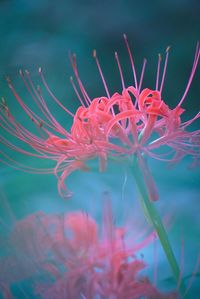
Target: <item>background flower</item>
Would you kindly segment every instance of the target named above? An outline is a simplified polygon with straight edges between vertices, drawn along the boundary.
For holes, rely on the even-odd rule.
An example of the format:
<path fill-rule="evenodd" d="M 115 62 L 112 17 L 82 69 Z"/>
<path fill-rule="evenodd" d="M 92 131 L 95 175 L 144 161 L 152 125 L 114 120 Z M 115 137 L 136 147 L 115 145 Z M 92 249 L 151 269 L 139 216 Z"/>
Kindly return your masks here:
<path fill-rule="evenodd" d="M 0 288 L 5 297 L 3 298 L 8 298 L 8 294 L 12 298 L 12 285 L 15 284 L 23 294 L 29 297 L 27 288 L 25 282 L 31 280 L 34 295 L 40 294 L 41 298 L 56 299 L 56 298 L 77 299 L 81 298 L 93 299 L 97 297 L 102 298 L 108 298 L 113 296 L 119 299 L 125 298 L 136 299 L 144 296 L 149 299 L 154 298 L 178 298 L 177 292 L 164 293 L 160 292 L 141 271 L 146 267 L 145 262 L 138 257 L 138 251 L 149 245 L 154 238 L 154 234 L 144 235 L 138 240 L 138 236 L 132 234 L 130 227 L 124 226 L 118 227 L 114 225 L 111 202 L 106 201 L 103 210 L 102 223 L 98 226 L 94 219 L 87 214 L 79 211 L 62 214 L 47 214 L 40 212 L 30 215 L 20 221 L 15 222 L 14 226 L 5 238 L 2 238 L 0 245 L 4 253 L 0 258 L 0 266 L 1 270 L 0 281 Z"/>

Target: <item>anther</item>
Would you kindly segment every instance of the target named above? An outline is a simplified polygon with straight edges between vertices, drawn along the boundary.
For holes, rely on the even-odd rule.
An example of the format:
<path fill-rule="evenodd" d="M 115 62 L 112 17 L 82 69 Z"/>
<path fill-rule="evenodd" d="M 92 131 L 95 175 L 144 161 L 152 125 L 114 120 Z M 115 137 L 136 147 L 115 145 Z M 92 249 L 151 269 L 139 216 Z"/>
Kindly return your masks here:
<path fill-rule="evenodd" d="M 127 36 L 124 32 L 123 36 L 125 40 L 127 40 Z"/>
<path fill-rule="evenodd" d="M 96 58 L 97 57 L 96 50 L 95 48 L 93 51 L 93 57 Z"/>
<path fill-rule="evenodd" d="M 11 84 L 11 79 L 8 77 L 6 77 L 6 80 L 8 84 Z"/>
<path fill-rule="evenodd" d="M 19 71 L 19 75 L 23 77 L 24 75 L 23 71 L 20 69 Z"/>

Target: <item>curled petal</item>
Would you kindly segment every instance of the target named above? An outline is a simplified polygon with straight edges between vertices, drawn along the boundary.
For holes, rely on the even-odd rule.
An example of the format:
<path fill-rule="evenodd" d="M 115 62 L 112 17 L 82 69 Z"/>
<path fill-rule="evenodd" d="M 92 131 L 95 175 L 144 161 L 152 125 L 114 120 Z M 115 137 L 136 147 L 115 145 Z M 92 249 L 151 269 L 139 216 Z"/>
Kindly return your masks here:
<path fill-rule="evenodd" d="M 64 181 L 72 172 L 78 169 L 85 171 L 89 171 L 89 169 L 82 161 L 78 161 L 74 160 L 76 161 L 71 162 L 62 173 L 58 180 L 58 188 L 59 194 L 63 197 L 64 197 L 68 198 L 72 196 L 72 193 L 68 191 Z"/>

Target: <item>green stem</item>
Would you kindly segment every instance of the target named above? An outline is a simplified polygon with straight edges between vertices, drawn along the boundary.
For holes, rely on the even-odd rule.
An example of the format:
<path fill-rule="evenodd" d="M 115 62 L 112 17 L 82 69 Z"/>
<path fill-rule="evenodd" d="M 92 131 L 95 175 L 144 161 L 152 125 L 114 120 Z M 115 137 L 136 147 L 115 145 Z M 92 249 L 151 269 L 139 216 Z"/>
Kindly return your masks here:
<path fill-rule="evenodd" d="M 169 264 L 172 270 L 174 277 L 176 280 L 177 284 L 180 284 L 179 290 L 183 297 L 186 299 L 188 297 L 183 295 L 186 293 L 186 288 L 182 279 L 181 278 L 181 273 L 171 246 L 165 229 L 161 219 L 157 211 L 153 202 L 149 200 L 148 192 L 143 179 L 141 171 L 136 158 L 135 157 L 133 164 L 135 181 L 140 194 L 140 201 L 146 217 L 148 221 L 150 221 L 154 228 L 157 234 L 168 261 Z"/>

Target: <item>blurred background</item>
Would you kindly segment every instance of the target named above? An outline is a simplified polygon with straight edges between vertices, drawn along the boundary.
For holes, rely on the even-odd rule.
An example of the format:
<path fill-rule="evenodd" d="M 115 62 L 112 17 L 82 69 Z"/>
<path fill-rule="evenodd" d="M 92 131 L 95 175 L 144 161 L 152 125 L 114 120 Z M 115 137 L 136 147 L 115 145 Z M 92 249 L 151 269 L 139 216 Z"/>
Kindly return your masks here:
<path fill-rule="evenodd" d="M 5 99 L 16 118 L 28 128 L 32 129 L 32 124 L 18 104 L 8 87 L 6 81 L 6 76 L 11 79 L 16 89 L 27 104 L 34 107 L 22 81 L 19 75 L 19 70 L 29 70 L 36 85 L 41 83 L 37 70 L 41 66 L 50 87 L 61 102 L 74 112 L 79 103 L 70 84 L 69 78 L 73 74 L 69 60 L 69 52 L 76 53 L 80 75 L 85 86 L 91 98 L 106 95 L 91 52 L 96 49 L 111 94 L 117 91 L 121 92 L 121 86 L 119 74 L 113 52 L 118 52 L 127 85 L 132 85 L 132 77 L 130 65 L 122 33 L 126 33 L 133 52 L 136 67 L 140 74 L 143 58 L 147 58 L 147 66 L 143 86 L 154 89 L 158 53 L 164 56 L 166 47 L 171 46 L 169 61 L 163 94 L 164 99 L 172 108 L 178 103 L 183 93 L 188 80 L 200 31 L 200 4 L 199 0 L 137 1 L 78 1 L 18 0 L 0 0 L 0 93 Z M 59 197 L 57 190 L 57 179 L 52 175 L 44 176 L 24 173 L 11 168 L 4 164 L 0 164 L 0 190 L 1 206 L 0 215 L 4 222 L 9 221 L 8 205 L 17 219 L 39 210 L 50 213 L 80 209 L 89 212 L 99 221 L 101 214 L 102 193 L 108 191 L 112 199 L 116 221 L 125 220 L 133 214 L 136 220 L 135 226 L 141 227 L 141 222 L 146 225 L 139 207 L 133 179 L 126 165 L 121 165 L 110 163 L 106 172 L 102 174 L 98 173 L 97 161 L 92 164 L 92 173 L 74 172 L 66 182 L 75 195 L 69 200 L 64 200 Z M 181 237 L 185 239 L 185 274 L 189 274 L 193 271 L 196 259 L 199 252 L 200 224 L 199 216 L 200 204 L 200 173 L 199 168 L 190 171 L 187 167 L 190 159 L 186 159 L 172 169 L 168 169 L 165 164 L 157 161 L 150 161 L 150 166 L 158 187 L 161 198 L 157 205 L 161 215 L 170 217 L 171 221 L 169 234 L 178 258 L 180 258 L 181 244 Z M 199 111 L 200 103 L 199 99 L 200 95 L 199 70 L 197 70 L 193 83 L 183 106 L 187 110 L 183 119 L 188 119 Z M 46 96 L 45 100 L 63 126 L 69 128 L 72 121 L 62 110 L 58 108 L 50 97 Z M 32 162 L 30 157 L 21 156 L 7 151 L 17 161 L 25 163 L 36 163 L 35 167 L 45 167 L 50 164 L 39 161 Z M 160 265 L 168 269 L 160 272 L 160 280 L 170 276 L 170 272 L 160 249 Z M 151 266 L 151 253 L 146 252 L 147 262 Z M 0 143 L 0 150 L 6 150 Z M 5 135 L 0 127 L 0 133 Z M 197 122 L 196 128 L 200 126 Z"/>

